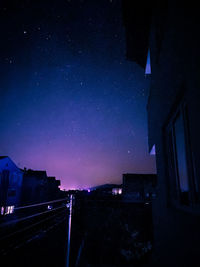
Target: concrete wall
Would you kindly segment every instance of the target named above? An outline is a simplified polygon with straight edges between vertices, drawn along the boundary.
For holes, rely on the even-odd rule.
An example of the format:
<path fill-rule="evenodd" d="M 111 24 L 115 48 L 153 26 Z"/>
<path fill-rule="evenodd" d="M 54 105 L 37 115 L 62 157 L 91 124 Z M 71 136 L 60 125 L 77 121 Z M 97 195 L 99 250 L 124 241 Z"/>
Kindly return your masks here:
<path fill-rule="evenodd" d="M 188 124 L 191 142 L 190 146 L 192 153 L 194 173 L 196 179 L 199 187 L 200 168 L 199 164 L 200 160 L 200 128 L 199 124 L 200 106 L 200 83 L 199 79 L 200 75 L 200 64 L 199 66 L 200 55 L 199 20 L 199 16 L 194 7 L 179 5 L 168 0 L 168 15 L 163 29 L 164 33 L 158 62 L 157 46 L 155 35 L 157 28 L 156 23 L 157 13 L 155 15 L 152 27 L 150 43 L 151 55 L 151 66 L 152 72 L 150 93 L 147 107 L 148 111 L 149 143 L 151 148 L 154 143 L 156 146 L 156 155 L 158 182 L 157 192 L 159 197 L 153 201 L 154 241 L 154 259 L 158 266 L 199 266 L 200 244 L 199 240 L 200 232 L 200 211 L 199 204 L 187 207 L 173 204 L 169 200 L 167 162 L 165 151 L 165 138 L 163 132 L 163 128 L 181 100 L 184 99 L 188 109 Z"/>

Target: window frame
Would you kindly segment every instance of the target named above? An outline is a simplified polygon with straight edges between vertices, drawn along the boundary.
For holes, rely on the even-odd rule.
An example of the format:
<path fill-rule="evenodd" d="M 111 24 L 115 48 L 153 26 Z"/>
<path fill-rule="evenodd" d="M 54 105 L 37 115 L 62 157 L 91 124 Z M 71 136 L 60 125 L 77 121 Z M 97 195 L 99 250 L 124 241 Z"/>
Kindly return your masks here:
<path fill-rule="evenodd" d="M 189 126 L 188 113 L 188 108 L 185 100 L 182 100 L 176 107 L 173 112 L 171 112 L 170 116 L 166 123 L 164 127 L 164 150 L 166 166 L 167 190 L 167 201 L 169 205 L 175 206 L 179 208 L 185 208 L 187 209 L 198 205 L 199 201 L 197 196 L 199 193 L 198 183 L 197 182 L 195 173 L 194 162 L 191 147 L 191 142 Z M 184 131 L 184 135 L 186 163 L 186 168 L 187 172 L 189 189 L 188 192 L 188 203 L 181 203 L 181 197 L 180 182 L 177 158 L 176 144 L 175 127 L 175 123 L 178 116 L 182 116 Z"/>

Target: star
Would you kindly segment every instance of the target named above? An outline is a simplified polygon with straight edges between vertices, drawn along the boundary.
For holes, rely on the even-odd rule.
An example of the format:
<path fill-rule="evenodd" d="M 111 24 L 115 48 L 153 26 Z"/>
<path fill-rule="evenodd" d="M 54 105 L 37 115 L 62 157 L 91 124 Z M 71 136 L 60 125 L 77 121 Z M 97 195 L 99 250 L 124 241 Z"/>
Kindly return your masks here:
<path fill-rule="evenodd" d="M 9 24 L 10 13 L 5 21 L 5 42 L 8 46 L 0 50 L 1 56 L 5 61 L 1 63 L 2 71 L 6 74 L 1 85 L 8 90 L 4 90 L 2 112 L 0 120 L 4 122 L 3 131 L 0 132 L 1 141 L 9 138 L 5 150 L 5 155 L 11 151 L 14 158 L 34 169 L 45 168 L 51 176 L 52 171 L 57 177 L 62 176 L 62 187 L 73 188 L 84 188 L 88 185 L 93 186 L 99 184 L 120 182 L 123 172 L 151 169 L 151 159 L 147 163 L 146 148 L 146 119 L 145 115 L 146 97 L 146 82 L 142 83 L 136 75 L 141 72 L 140 68 L 127 62 L 124 56 L 125 42 L 121 19 L 120 1 L 109 0 L 103 1 L 88 1 L 78 0 L 77 5 L 71 0 L 64 0 L 60 5 L 47 5 L 40 0 L 37 19 L 35 15 L 35 4 L 25 5 L 20 20 L 18 11 L 14 20 L 19 24 L 13 26 Z M 44 9 L 46 14 L 44 19 L 43 15 Z M 106 23 L 109 17 L 110 24 Z M 27 17 L 33 13 L 34 16 Z M 13 45 L 9 44 L 15 41 Z M 112 8 L 113 4 L 116 8 Z"/>

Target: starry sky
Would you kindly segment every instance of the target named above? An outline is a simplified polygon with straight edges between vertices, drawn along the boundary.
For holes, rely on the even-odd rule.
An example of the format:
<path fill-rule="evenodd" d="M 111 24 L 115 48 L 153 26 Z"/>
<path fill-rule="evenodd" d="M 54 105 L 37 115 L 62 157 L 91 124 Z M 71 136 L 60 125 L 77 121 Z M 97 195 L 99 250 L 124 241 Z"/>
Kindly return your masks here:
<path fill-rule="evenodd" d="M 61 188 L 85 188 L 105 183 L 121 183 L 122 174 L 130 172 L 141 173 L 155 173 L 155 157 L 148 154 L 147 123 L 147 116 L 146 109 L 149 81 L 145 78 L 143 69 L 135 63 L 126 60 L 125 45 L 125 34 L 121 14 L 120 0 L 75 0 L 39 1 L 23 0 L 21 1 L 2 1 L 0 5 L 1 42 L 0 49 L 1 86 L 0 93 L 0 155 L 7 155 L 21 168 L 29 168 L 37 170 L 46 170 L 48 175 L 61 180 Z"/>

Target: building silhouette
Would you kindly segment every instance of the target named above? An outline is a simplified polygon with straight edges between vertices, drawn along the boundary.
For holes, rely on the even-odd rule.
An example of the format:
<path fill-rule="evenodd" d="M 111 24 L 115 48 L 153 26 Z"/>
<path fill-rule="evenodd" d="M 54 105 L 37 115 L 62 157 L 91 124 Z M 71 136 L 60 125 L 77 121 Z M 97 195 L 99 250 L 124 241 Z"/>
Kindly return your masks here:
<path fill-rule="evenodd" d="M 48 177 L 46 171 L 41 171 L 28 169 L 27 171 L 25 168 L 24 172 L 22 190 L 22 203 L 25 204 L 30 204 L 38 202 L 43 202 L 52 200 L 59 199 L 60 195 L 60 187 L 59 189 L 60 184 L 60 180 L 56 180 L 56 178 L 54 177 Z"/>
<path fill-rule="evenodd" d="M 54 177 L 48 177 L 46 171 L 38 171 L 27 169 L 26 168 L 22 169 L 18 168 L 14 162 L 7 156 L 0 156 L 0 215 L 4 216 L 9 214 L 14 213 L 14 209 L 18 207 L 27 205 L 66 198 L 67 194 L 59 188 L 60 184 L 60 180 L 58 180 Z"/>
<path fill-rule="evenodd" d="M 0 156 L 0 214 L 3 215 L 10 214 L 14 212 L 14 207 L 19 206 L 21 201 L 21 193 L 23 178 L 23 173 L 8 156 Z"/>
<path fill-rule="evenodd" d="M 123 186 L 122 193 L 123 201 L 127 202 L 144 203 L 144 202 L 152 200 L 152 198 L 155 198 L 156 192 L 156 188 L 155 190 L 156 184 L 156 175 L 154 174 L 134 174 L 126 173 L 128 174 L 123 174 Z"/>

